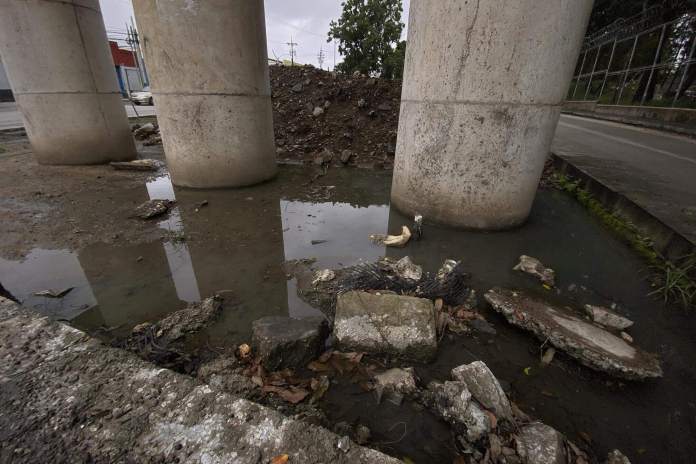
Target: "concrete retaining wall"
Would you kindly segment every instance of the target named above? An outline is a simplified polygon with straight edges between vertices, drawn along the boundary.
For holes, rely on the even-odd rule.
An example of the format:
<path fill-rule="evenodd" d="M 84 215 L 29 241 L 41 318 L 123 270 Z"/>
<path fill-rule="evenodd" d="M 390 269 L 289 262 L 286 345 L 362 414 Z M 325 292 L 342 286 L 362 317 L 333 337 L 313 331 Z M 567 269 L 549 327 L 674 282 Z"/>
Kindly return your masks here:
<path fill-rule="evenodd" d="M 630 124 L 651 128 L 670 131 L 696 137 L 696 110 L 692 109 L 640 106 L 600 105 L 595 101 L 566 101 L 563 106 L 563 113 L 574 114 L 580 116 L 584 116 Z"/>
<path fill-rule="evenodd" d="M 288 418 L 273 410 L 217 391 L 191 378 L 150 364 L 125 351 L 107 347 L 78 330 L 30 313 L 9 300 L 0 297 L 0 448 L 0 462 L 27 463 L 46 462 L 83 462 L 106 463 L 119 462 L 240 463 L 266 463 L 276 456 L 288 453 L 290 463 L 373 463 L 396 464 L 400 462 L 377 451 L 350 444 L 349 450 L 338 450 L 339 437 L 325 429 Z"/>

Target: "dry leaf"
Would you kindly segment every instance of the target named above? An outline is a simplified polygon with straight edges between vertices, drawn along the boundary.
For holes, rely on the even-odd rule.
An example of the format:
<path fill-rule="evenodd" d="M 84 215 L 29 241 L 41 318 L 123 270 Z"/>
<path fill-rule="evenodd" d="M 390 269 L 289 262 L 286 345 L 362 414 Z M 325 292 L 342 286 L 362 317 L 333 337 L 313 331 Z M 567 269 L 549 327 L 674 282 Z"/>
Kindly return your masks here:
<path fill-rule="evenodd" d="M 497 426 L 497 417 L 491 412 L 492 411 L 484 410 L 488 416 L 491 425 L 491 429 L 495 429 Z"/>
<path fill-rule="evenodd" d="M 288 462 L 289 458 L 288 454 L 282 454 L 275 457 L 271 460 L 270 464 L 284 464 Z"/>
<path fill-rule="evenodd" d="M 269 385 L 263 387 L 263 392 L 270 392 L 274 393 L 280 397 L 284 400 L 289 402 L 293 404 L 296 404 L 302 401 L 309 395 L 309 391 L 300 387 L 292 386 L 285 388 Z"/>

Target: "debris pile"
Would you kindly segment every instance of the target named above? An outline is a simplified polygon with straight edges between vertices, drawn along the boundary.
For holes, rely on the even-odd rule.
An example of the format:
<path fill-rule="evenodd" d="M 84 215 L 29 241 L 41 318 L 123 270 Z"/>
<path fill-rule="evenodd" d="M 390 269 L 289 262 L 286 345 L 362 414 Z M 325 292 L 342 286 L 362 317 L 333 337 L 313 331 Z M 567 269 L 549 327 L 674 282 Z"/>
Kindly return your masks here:
<path fill-rule="evenodd" d="M 160 135 L 159 127 L 157 123 L 146 123 L 141 125 L 139 124 L 134 124 L 131 128 L 133 135 L 136 140 L 143 141 L 143 145 L 148 146 L 160 144 L 162 143 L 161 133 Z"/>

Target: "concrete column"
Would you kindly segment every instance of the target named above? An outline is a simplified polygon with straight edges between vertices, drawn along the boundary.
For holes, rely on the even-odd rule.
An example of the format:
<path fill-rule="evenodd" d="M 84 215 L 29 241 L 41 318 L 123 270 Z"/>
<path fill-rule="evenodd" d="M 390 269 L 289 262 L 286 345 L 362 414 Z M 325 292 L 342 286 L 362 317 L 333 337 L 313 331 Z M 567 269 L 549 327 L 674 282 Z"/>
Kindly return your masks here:
<path fill-rule="evenodd" d="M 165 1 L 133 0 L 134 7 L 150 77 L 166 156 L 173 184 L 197 188 L 241 186 L 260 182 L 274 176 L 276 169 L 263 0 L 171 0 Z"/>
<path fill-rule="evenodd" d="M 121 97 L 98 0 L 2 0 L 0 4 L 0 52 L 35 155 L 41 164 L 93 164 L 134 159 L 136 152 Z"/>
<path fill-rule="evenodd" d="M 515 226 L 523 222 L 528 215 L 579 51 L 592 6 L 592 0 L 560 0 L 552 2 L 532 0 L 411 0 L 408 37 L 392 194 L 392 205 L 409 214 L 419 213 L 429 220 L 467 228 L 497 229 Z"/>

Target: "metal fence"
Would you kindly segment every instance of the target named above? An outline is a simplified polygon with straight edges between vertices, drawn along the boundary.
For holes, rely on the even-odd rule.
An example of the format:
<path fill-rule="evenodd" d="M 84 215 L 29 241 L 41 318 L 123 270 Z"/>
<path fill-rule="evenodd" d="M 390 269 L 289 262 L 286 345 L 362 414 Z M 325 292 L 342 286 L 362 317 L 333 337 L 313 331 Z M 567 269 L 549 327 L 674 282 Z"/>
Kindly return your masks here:
<path fill-rule="evenodd" d="M 595 100 L 602 104 L 659 106 L 696 108 L 696 14 L 686 14 L 673 21 L 645 28 L 639 32 L 632 26 L 619 29 L 587 40 L 578 60 L 567 98 L 571 100 Z"/>

